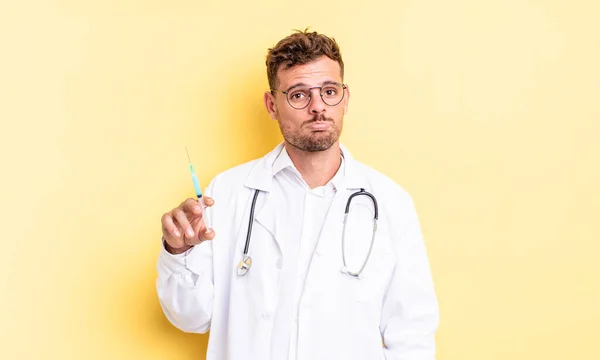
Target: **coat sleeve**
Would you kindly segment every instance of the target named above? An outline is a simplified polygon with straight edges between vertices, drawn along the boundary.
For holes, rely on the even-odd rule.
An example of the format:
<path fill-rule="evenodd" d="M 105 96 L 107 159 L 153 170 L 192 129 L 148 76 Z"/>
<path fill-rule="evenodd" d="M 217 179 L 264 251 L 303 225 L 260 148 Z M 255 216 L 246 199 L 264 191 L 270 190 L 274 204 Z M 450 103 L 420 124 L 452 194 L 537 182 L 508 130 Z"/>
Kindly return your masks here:
<path fill-rule="evenodd" d="M 409 195 L 407 206 L 398 212 L 404 219 L 397 219 L 403 225 L 394 241 L 396 256 L 396 265 L 384 301 L 380 329 L 382 333 L 384 342 L 384 352 L 386 360 L 435 360 L 436 349 L 435 335 L 439 322 L 439 310 L 427 254 L 414 204 Z"/>
<path fill-rule="evenodd" d="M 195 246 L 183 254 L 173 255 L 166 251 L 162 242 L 157 265 L 158 276 L 156 282 L 157 293 L 162 310 L 169 321 L 176 327 L 184 332 L 197 333 L 205 333 L 209 330 L 212 316 L 214 299 L 213 254 L 212 246 L 214 240 L 204 242 Z M 206 208 L 209 225 L 212 227 L 212 208 Z M 214 180 L 206 190 L 205 194 L 212 197 L 212 192 L 214 185 Z"/>

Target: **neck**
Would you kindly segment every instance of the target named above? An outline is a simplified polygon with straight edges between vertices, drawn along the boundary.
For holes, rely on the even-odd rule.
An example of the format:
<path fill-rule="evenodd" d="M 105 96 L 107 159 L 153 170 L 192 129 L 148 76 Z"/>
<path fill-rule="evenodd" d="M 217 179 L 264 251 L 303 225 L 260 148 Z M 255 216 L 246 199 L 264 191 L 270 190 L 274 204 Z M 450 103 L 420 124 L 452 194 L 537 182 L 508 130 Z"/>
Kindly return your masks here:
<path fill-rule="evenodd" d="M 326 185 L 335 175 L 341 165 L 341 156 L 339 142 L 337 142 L 327 150 L 315 152 L 309 152 L 301 150 L 285 142 L 285 147 L 294 165 L 310 188 L 313 189 L 317 187 Z"/>

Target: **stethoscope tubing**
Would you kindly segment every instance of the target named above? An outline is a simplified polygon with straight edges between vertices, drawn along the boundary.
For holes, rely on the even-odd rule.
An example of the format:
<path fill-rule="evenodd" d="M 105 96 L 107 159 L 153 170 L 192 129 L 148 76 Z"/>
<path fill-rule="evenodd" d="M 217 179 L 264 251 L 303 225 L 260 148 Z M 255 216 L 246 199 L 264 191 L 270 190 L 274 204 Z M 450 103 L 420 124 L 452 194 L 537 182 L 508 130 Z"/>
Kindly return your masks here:
<path fill-rule="evenodd" d="M 255 207 L 257 199 L 259 193 L 259 189 L 255 190 L 255 191 L 251 206 L 248 228 L 245 246 L 244 249 L 244 256 L 247 256 L 249 248 L 250 241 L 254 219 L 254 215 Z"/>
<path fill-rule="evenodd" d="M 378 216 L 378 204 L 375 196 L 361 188 L 360 191 L 353 193 L 349 198 L 346 205 L 344 216 L 343 226 L 342 233 L 342 257 L 343 265 L 342 272 L 346 273 L 350 276 L 357 278 L 359 278 L 361 274 L 366 266 L 370 257 L 373 247 L 377 228 Z M 374 208 L 373 229 L 372 236 L 369 249 L 365 259 L 361 267 L 358 272 L 351 272 L 348 268 L 346 263 L 345 254 L 345 238 L 347 219 L 352 199 L 361 195 L 368 196 L 373 202 Z"/>
<path fill-rule="evenodd" d="M 378 204 L 374 195 L 361 188 L 361 190 L 350 195 L 347 201 L 345 208 L 342 235 L 342 255 L 343 265 L 342 272 L 346 273 L 350 276 L 358 278 L 366 266 L 370 257 L 373 248 L 377 226 L 379 212 L 378 211 Z M 373 202 L 374 207 L 373 230 L 370 246 L 367 255 L 363 264 L 358 272 L 352 272 L 347 269 L 345 254 L 345 236 L 347 219 L 351 203 L 353 198 L 361 195 L 368 196 Z M 260 190 L 256 189 L 253 198 L 251 206 L 247 234 L 242 259 L 238 267 L 238 275 L 245 275 L 251 266 L 252 260 L 248 255 L 254 219 L 254 214 L 257 198 Z"/>
<path fill-rule="evenodd" d="M 347 202 L 345 210 L 345 215 L 349 214 L 349 210 L 351 203 L 352 198 L 357 197 L 355 196 L 365 195 L 369 197 L 370 197 L 374 204 L 374 219 L 378 221 L 378 204 L 376 199 L 375 196 L 368 192 L 363 188 L 360 188 L 360 191 L 351 194 Z"/>

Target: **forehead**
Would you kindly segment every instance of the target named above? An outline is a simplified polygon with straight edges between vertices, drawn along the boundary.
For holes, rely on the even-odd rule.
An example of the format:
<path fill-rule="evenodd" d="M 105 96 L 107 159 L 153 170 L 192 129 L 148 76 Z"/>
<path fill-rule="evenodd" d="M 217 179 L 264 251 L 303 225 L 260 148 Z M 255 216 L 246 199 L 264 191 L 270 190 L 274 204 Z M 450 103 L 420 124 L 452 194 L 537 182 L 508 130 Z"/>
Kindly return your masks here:
<path fill-rule="evenodd" d="M 280 68 L 278 71 L 278 76 L 279 88 L 286 89 L 298 83 L 304 83 L 308 85 L 315 86 L 320 84 L 325 81 L 331 81 L 342 82 L 340 65 L 335 61 L 325 56 L 324 56 L 316 60 L 302 65 L 298 65 L 291 68 Z"/>

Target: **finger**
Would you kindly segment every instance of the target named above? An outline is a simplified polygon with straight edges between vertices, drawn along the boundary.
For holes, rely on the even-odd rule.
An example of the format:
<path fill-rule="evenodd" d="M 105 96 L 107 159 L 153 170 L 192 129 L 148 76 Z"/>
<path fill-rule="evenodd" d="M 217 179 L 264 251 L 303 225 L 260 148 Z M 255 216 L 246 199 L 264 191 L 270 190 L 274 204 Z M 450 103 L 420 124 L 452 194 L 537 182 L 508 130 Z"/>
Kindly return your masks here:
<path fill-rule="evenodd" d="M 195 218 L 203 216 L 202 215 L 202 210 L 201 206 L 198 202 L 197 200 L 190 198 L 186 200 L 180 205 L 180 209 L 190 216 L 191 218 Z"/>
<path fill-rule="evenodd" d="M 190 246 L 194 246 L 199 244 L 203 241 L 197 237 L 189 237 L 185 236 L 184 241 L 185 244 Z"/>
<path fill-rule="evenodd" d="M 203 197 L 205 205 L 208 207 L 213 206 L 215 202 L 214 199 L 211 198 L 207 196 L 205 196 Z"/>
<path fill-rule="evenodd" d="M 194 231 L 185 213 L 181 209 L 177 208 L 172 211 L 173 216 L 178 225 L 180 226 L 183 231 L 185 235 L 185 237 L 192 238 L 194 237 Z"/>
<path fill-rule="evenodd" d="M 214 232 L 212 229 L 208 228 L 203 218 L 199 218 L 201 219 L 196 219 L 192 221 L 192 226 L 194 230 L 194 231 L 197 235 L 197 239 L 201 241 L 208 240 L 212 240 L 213 237 L 214 239 Z"/>
<path fill-rule="evenodd" d="M 171 213 L 167 213 L 162 216 L 161 221 L 162 226 L 163 230 L 163 235 L 170 238 L 172 237 L 177 238 L 181 237 L 181 233 L 176 224 L 175 224 L 171 215 Z"/>
<path fill-rule="evenodd" d="M 169 246 L 173 248 L 179 248 L 185 245 L 181 231 L 181 230 L 174 221 L 170 212 L 166 214 L 164 214 L 161 220 L 163 237 L 167 244 Z"/>
<path fill-rule="evenodd" d="M 205 232 L 206 228 L 205 227 L 202 219 L 200 219 L 192 222 L 192 227 L 196 236 L 188 237 L 190 236 L 185 235 L 184 238 L 184 242 L 187 246 L 188 245 L 192 246 L 200 244 L 204 240 L 201 235 L 201 234 Z"/>

